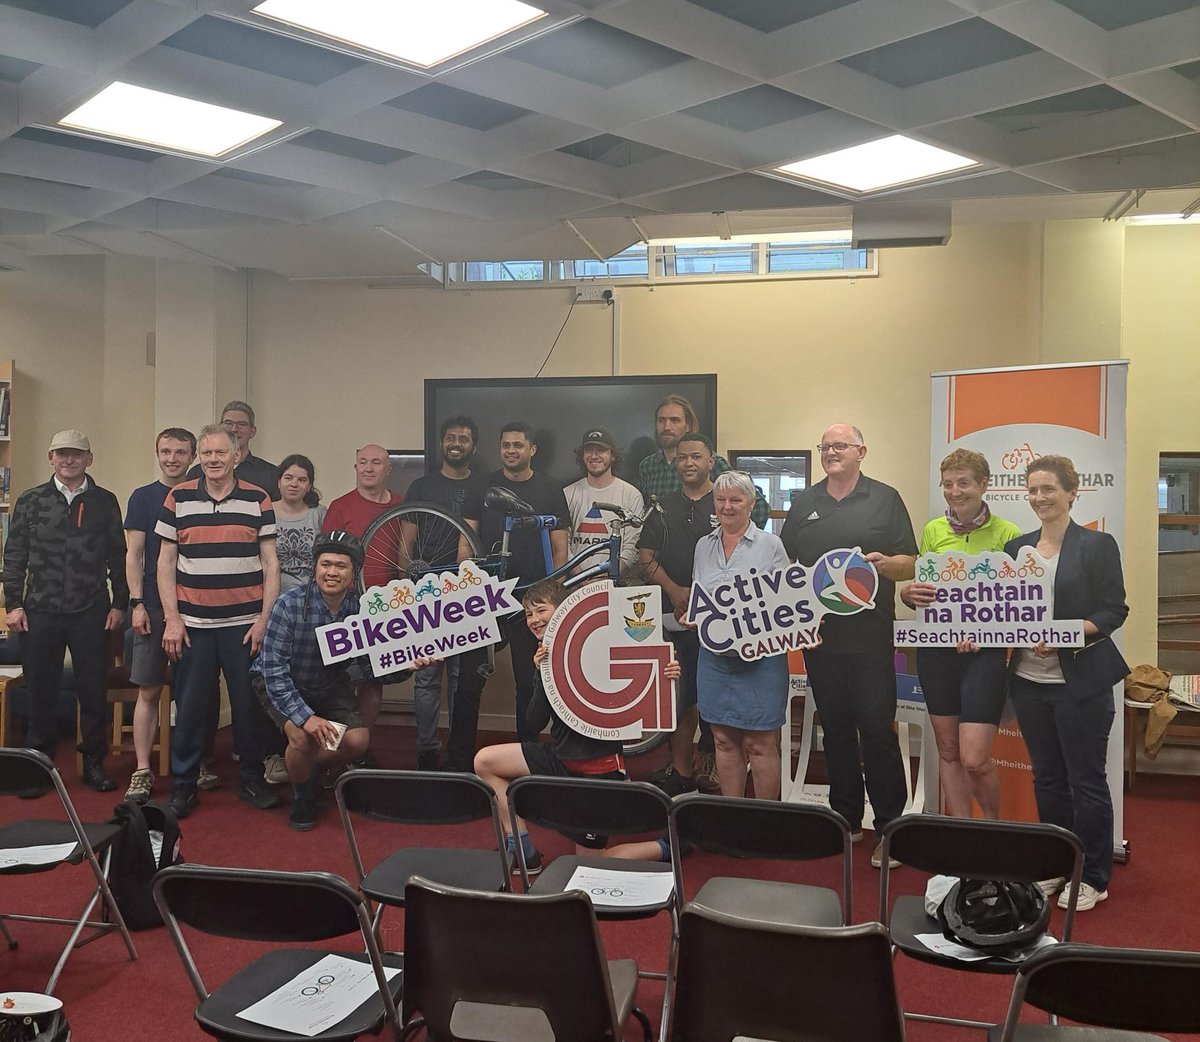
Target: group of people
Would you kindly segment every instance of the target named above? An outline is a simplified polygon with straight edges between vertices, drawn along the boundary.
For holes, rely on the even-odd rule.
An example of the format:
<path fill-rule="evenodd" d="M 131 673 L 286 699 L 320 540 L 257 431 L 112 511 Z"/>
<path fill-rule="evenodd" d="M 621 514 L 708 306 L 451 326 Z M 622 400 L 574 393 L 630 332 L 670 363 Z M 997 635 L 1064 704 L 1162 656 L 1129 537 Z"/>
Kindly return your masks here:
<path fill-rule="evenodd" d="M 913 608 L 931 603 L 937 587 L 913 580 L 918 553 L 1036 548 L 1055 565 L 1055 617 L 1084 620 L 1086 648 L 920 650 L 918 669 L 937 743 L 947 813 L 999 816 L 999 783 L 990 752 L 1009 692 L 1029 748 L 1040 817 L 1078 833 L 1087 853 L 1077 907 L 1087 909 L 1106 898 L 1112 863 L 1112 809 L 1105 772 L 1107 739 L 1114 713 L 1111 688 L 1128 670 L 1108 638 L 1127 616 L 1118 546 L 1109 535 L 1080 527 L 1069 518 L 1080 480 L 1066 457 L 1044 456 L 1027 465 L 1028 499 L 1041 525 L 1028 535 L 991 514 L 984 500 L 990 475 L 983 455 L 958 449 L 940 464 L 946 513 L 926 524 L 919 546 L 897 490 L 861 472 L 867 448 L 859 428 L 835 423 L 816 446 L 825 477 L 794 496 L 779 537 L 765 531 L 768 507 L 755 483 L 717 454 L 687 399 L 669 394 L 654 411 L 657 450 L 638 464 L 636 483 L 619 478 L 620 449 L 602 425 L 586 429 L 576 456 L 583 475 L 565 488 L 534 467 L 537 437 L 526 422 L 507 423 L 499 436 L 499 470 L 476 474 L 479 429 L 466 415 L 442 422 L 438 465 L 412 485 L 406 498 L 443 507 L 475 533 L 487 553 L 503 536 L 504 513 L 485 504 L 485 490 L 499 485 L 556 521 L 546 555 L 539 530 L 512 531 L 507 572 L 527 588 L 523 614 L 505 620 L 501 632 L 511 651 L 518 744 L 475 750 L 486 650 L 418 664 L 413 674 L 418 769 L 475 770 L 498 790 L 526 772 L 624 777 L 620 746 L 570 732 L 554 715 L 539 680 L 546 621 L 565 594 L 560 583 L 542 580 L 575 552 L 609 537 L 598 502 L 640 513 L 644 500 L 662 507 L 620 546 L 621 568 L 661 587 L 679 706 L 668 762 L 653 779 L 673 796 L 701 787 L 744 796 L 748 769 L 757 798 L 780 798 L 780 735 L 790 685 L 782 654 L 749 662 L 702 648 L 687 612 L 690 587 L 816 560 L 832 549 L 859 546 L 879 574 L 874 611 L 824 618 L 818 645 L 804 652 L 809 685 L 823 728 L 831 803 L 860 839 L 867 793 L 878 831 L 903 812 L 908 787 L 894 729 L 896 679 L 892 628 L 896 593 Z M 160 479 L 133 492 L 123 521 L 116 497 L 92 483 L 89 439 L 73 429 L 55 435 L 48 454 L 54 477 L 19 497 L 3 564 L 8 627 L 23 633 L 25 672 L 32 696 L 28 744 L 53 755 L 54 706 L 67 646 L 76 670 L 85 784 L 103 791 L 116 787 L 105 771 L 104 687 L 106 631 L 124 629 L 127 608 L 135 635 L 130 675 L 141 688 L 133 727 L 138 760 L 126 797 L 145 801 L 154 789 L 149 759 L 166 660 L 175 663 L 176 724 L 171 739 L 172 808 L 184 817 L 198 804 L 197 791 L 219 782 L 209 769 L 221 674 L 229 691 L 241 798 L 263 810 L 282 802 L 267 782 L 292 781 L 292 827 L 314 827 L 318 768 L 367 758 L 383 687 L 360 659 L 330 667 L 321 660 L 314 629 L 358 612 L 358 572 L 369 586 L 390 578 L 386 563 L 364 559 L 363 534 L 400 498 L 388 489 L 389 453 L 371 444 L 356 453 L 354 490 L 322 507 L 310 459 L 292 454 L 275 468 L 250 452 L 256 417 L 247 402 L 231 402 L 198 436 L 170 427 L 155 440 Z M 456 539 L 426 564 L 453 567 L 468 549 Z M 450 723 L 444 762 L 437 729 L 444 678 Z M 405 521 L 395 534 L 400 553 L 417 535 Z"/>

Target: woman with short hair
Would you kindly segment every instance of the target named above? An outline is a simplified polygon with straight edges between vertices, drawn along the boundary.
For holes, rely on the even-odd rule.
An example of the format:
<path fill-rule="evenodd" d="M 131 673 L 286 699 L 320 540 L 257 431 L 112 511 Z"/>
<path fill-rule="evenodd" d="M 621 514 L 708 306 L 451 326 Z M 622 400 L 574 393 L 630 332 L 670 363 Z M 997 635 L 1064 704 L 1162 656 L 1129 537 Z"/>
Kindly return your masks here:
<path fill-rule="evenodd" d="M 747 761 L 753 780 L 756 798 L 778 800 L 781 792 L 780 730 L 784 721 L 789 679 L 786 653 L 745 661 L 733 650 L 718 655 L 701 646 L 697 671 L 698 703 L 701 717 L 712 726 L 722 794 L 733 796 L 745 796 Z M 760 530 L 750 518 L 756 497 L 754 484 L 747 473 L 727 470 L 714 480 L 713 497 L 718 527 L 695 545 L 693 582 L 708 588 L 740 575 L 748 576 L 752 569 L 760 575 L 789 567 L 789 559 L 778 536 Z"/>
<path fill-rule="evenodd" d="M 939 755 L 940 776 L 947 814 L 970 818 L 973 801 L 978 803 L 985 818 L 998 819 L 1000 807 L 999 775 L 991 754 L 1006 699 L 1006 648 L 979 648 L 966 640 L 953 648 L 922 648 L 917 650 L 917 669 Z M 971 555 L 1000 550 L 1021 532 L 1017 525 L 993 515 L 984 499 L 990 479 L 990 468 L 983 454 L 959 448 L 940 461 L 940 485 L 947 507 L 944 514 L 931 520 L 922 531 L 919 554 L 955 552 Z M 900 590 L 901 601 L 917 609 L 932 604 L 938 587 L 931 582 L 912 582 Z"/>

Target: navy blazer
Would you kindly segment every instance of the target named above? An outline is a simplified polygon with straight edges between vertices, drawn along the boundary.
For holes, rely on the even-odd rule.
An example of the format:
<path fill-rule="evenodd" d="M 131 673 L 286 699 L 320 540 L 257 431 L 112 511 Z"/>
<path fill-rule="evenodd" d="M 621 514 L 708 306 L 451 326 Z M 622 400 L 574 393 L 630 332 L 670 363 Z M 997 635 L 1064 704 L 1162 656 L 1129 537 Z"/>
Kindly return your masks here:
<path fill-rule="evenodd" d="M 1128 666 L 1108 637 L 1123 624 L 1128 614 L 1119 547 L 1110 534 L 1085 528 L 1072 521 L 1066 530 L 1058 557 L 1054 586 L 1054 618 L 1068 620 L 1090 620 L 1098 629 L 1100 635 L 1091 637 L 1084 649 L 1059 648 L 1058 653 L 1066 684 L 1081 687 L 1112 686 L 1129 673 Z M 1035 547 L 1040 537 L 1040 528 L 1008 542 L 1004 550 L 1014 558 L 1022 547 Z"/>

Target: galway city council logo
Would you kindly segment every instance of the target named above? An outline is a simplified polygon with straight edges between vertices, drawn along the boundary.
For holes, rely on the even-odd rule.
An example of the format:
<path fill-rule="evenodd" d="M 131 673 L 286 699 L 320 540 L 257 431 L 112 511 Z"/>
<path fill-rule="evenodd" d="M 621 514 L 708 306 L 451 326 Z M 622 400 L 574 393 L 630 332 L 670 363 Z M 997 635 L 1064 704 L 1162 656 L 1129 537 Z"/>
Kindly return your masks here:
<path fill-rule="evenodd" d="M 673 656 L 672 646 L 663 640 L 660 629 L 661 601 L 659 587 L 615 588 L 611 582 L 589 584 L 574 591 L 555 611 L 542 638 L 549 651 L 540 667 L 545 691 L 557 715 L 576 732 L 595 738 L 628 740 L 638 738 L 643 731 L 675 730 L 675 685 L 664 673 Z"/>
<path fill-rule="evenodd" d="M 878 585 L 878 577 L 875 568 L 863 555 L 859 548 L 830 550 L 815 562 L 812 572 L 812 586 L 817 599 L 829 614 L 847 615 L 874 608 L 874 600 Z"/>

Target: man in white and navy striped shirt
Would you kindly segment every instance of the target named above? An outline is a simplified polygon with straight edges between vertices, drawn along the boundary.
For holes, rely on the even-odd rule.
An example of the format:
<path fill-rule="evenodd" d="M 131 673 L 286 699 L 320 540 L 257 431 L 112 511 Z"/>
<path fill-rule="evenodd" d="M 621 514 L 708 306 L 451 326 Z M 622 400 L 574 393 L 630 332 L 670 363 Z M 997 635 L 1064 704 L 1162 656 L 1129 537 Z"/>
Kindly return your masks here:
<path fill-rule="evenodd" d="M 176 723 L 171 742 L 173 788 L 170 805 L 179 818 L 186 817 L 197 804 L 196 783 L 205 744 L 206 705 L 219 673 L 224 675 L 229 696 L 239 769 L 239 797 L 259 809 L 271 809 L 281 802 L 263 780 L 262 750 L 268 722 L 252 693 L 249 680 L 250 660 L 259 651 L 271 607 L 279 591 L 279 569 L 275 546 L 275 517 L 268 492 L 235 476 L 239 453 L 236 439 L 218 424 L 204 427 L 198 440 L 201 476 L 178 484 L 167 495 L 155 532 L 162 538 L 157 578 L 166 621 L 163 642 L 168 657 L 178 662 L 175 675 Z"/>

